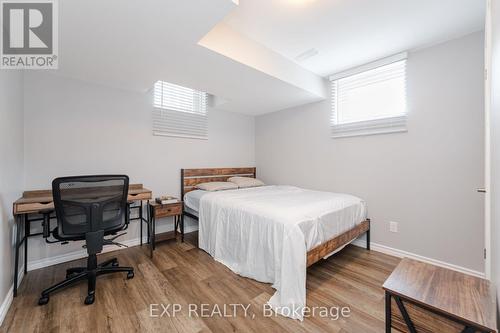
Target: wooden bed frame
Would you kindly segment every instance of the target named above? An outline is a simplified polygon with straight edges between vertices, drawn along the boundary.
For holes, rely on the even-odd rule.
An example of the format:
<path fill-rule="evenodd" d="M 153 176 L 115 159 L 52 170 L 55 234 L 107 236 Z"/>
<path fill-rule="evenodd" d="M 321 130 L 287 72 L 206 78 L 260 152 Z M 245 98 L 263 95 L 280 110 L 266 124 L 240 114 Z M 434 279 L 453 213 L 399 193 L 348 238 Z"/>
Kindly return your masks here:
<path fill-rule="evenodd" d="M 193 169 L 181 169 L 181 198 L 184 199 L 184 195 L 189 192 L 196 189 L 195 185 L 206 182 L 222 182 L 227 181 L 229 177 L 240 176 L 256 178 L 256 167 L 244 167 L 242 168 L 215 168 Z M 307 252 L 307 265 L 308 267 L 320 260 L 327 255 L 347 244 L 361 235 L 365 233 L 367 238 L 366 247 L 370 251 L 370 219 L 366 219 L 353 228 L 331 239 Z M 197 216 L 186 211 L 183 206 L 183 214 L 192 218 L 198 220 Z"/>

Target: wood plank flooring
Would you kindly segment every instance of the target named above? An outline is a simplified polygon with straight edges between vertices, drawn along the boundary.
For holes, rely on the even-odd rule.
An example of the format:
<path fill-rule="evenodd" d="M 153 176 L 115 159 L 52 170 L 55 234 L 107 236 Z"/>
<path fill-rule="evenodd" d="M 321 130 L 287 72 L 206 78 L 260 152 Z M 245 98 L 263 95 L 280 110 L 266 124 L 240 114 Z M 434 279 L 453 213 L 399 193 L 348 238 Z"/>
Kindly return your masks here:
<path fill-rule="evenodd" d="M 135 267 L 135 279 L 127 280 L 124 274 L 115 274 L 98 277 L 95 303 L 87 307 L 83 303 L 88 288 L 84 282 L 52 295 L 48 304 L 44 306 L 37 305 L 41 290 L 63 279 L 67 268 L 84 265 L 84 259 L 28 272 L 20 287 L 19 296 L 15 298 L 1 327 L 0 332 L 218 332 L 318 332 L 359 333 L 384 332 L 384 295 L 381 285 L 398 263 L 399 259 L 376 252 L 350 246 L 326 260 L 322 260 L 307 269 L 307 306 L 312 307 L 349 307 L 351 312 L 348 318 L 321 317 L 317 315 L 306 319 L 302 322 L 278 316 L 264 317 L 263 306 L 274 292 L 271 285 L 238 276 L 197 247 L 197 233 L 186 235 L 186 242 L 168 241 L 158 244 L 153 259 L 149 259 L 147 246 L 130 248 L 98 256 L 99 262 L 112 257 L 117 257 L 121 265 Z M 205 303 L 210 313 L 218 305 L 222 311 L 224 304 L 231 310 L 230 304 L 249 305 L 248 317 L 240 307 L 234 317 L 217 316 L 204 318 L 201 309 Z M 168 313 L 158 317 L 150 317 L 150 304 L 179 304 L 181 309 L 174 317 L 171 307 Z M 189 313 L 189 303 L 193 310 L 196 305 L 199 317 Z M 153 314 L 160 315 L 163 309 L 159 306 L 153 310 Z M 234 314 L 230 310 L 226 315 Z"/>

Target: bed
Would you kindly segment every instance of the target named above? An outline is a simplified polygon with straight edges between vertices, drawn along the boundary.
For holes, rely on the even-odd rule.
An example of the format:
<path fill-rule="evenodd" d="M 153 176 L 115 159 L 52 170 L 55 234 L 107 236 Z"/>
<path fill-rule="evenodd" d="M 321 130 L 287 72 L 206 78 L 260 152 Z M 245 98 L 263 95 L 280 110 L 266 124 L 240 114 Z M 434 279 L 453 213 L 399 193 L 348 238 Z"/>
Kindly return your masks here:
<path fill-rule="evenodd" d="M 269 299 L 268 306 L 278 313 L 287 317 L 303 320 L 303 312 L 306 306 L 306 268 L 320 260 L 340 250 L 361 235 L 366 233 L 368 251 L 370 247 L 370 221 L 367 217 L 366 206 L 362 199 L 346 194 L 307 190 L 292 186 L 281 186 L 275 185 L 211 192 L 197 190 L 195 185 L 206 182 L 224 181 L 233 176 L 256 177 L 256 168 L 211 168 L 207 169 L 181 169 L 181 190 L 184 203 L 183 215 L 199 220 L 199 247 L 208 253 L 216 260 L 224 264 L 237 274 L 263 282 L 272 283 L 277 292 Z"/>

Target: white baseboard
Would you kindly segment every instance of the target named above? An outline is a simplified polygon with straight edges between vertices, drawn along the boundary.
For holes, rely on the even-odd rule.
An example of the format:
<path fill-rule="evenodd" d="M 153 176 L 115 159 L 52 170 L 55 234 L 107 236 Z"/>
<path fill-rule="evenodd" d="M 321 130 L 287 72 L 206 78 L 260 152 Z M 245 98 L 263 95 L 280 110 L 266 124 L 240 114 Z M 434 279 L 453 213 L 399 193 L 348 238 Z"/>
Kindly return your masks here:
<path fill-rule="evenodd" d="M 11 305 L 13 301 L 13 296 L 14 284 L 12 284 L 0 307 L 0 326 L 2 325 L 4 320 Z M 18 286 L 19 286 L 24 276 L 24 267 L 21 267 L 21 269 L 18 273 Z"/>
<path fill-rule="evenodd" d="M 406 257 L 453 270 L 481 278 L 485 278 L 485 273 L 477 271 L 423 256 L 371 242 L 371 250 L 401 258 Z M 84 250 L 80 250 L 65 254 L 48 258 L 30 261 L 28 263 L 28 271 L 62 263 L 78 259 L 85 258 L 88 253 Z M 1 325 L 13 300 L 13 285 L 0 306 L 0 325 Z M 130 247 L 140 245 L 140 238 L 137 238 L 121 242 Z M 356 246 L 366 247 L 366 241 L 364 240 L 358 239 L 351 243 Z M 185 232 L 188 233 L 198 230 L 197 225 L 190 226 L 186 226 Z M 102 253 L 110 252 L 122 249 L 118 247 L 108 247 L 103 249 Z M 19 286 L 24 276 L 23 266 L 18 275 L 18 284 Z M 144 243 L 146 242 L 146 238 L 144 238 Z"/>
<path fill-rule="evenodd" d="M 393 248 L 380 244 L 371 242 L 371 249 L 375 251 L 401 258 L 406 257 L 453 270 L 481 278 L 485 278 L 485 273 L 477 271 L 431 258 L 426 257 L 406 251 Z M 86 250 L 79 250 L 57 256 L 31 261 L 28 262 L 28 271 L 50 266 L 70 261 L 87 257 L 87 253 Z M 120 242 L 130 247 L 140 245 L 140 238 Z M 198 230 L 198 225 L 187 225 L 185 229 L 186 234 Z M 366 247 L 366 240 L 358 239 L 351 243 L 356 246 Z M 123 248 L 109 246 L 103 249 L 102 253 L 110 252 L 119 250 Z M 23 270 L 21 269 L 18 281 L 21 282 L 23 275 Z M 146 244 L 146 238 L 142 241 Z"/>
<path fill-rule="evenodd" d="M 79 259 L 87 257 L 87 253 L 85 249 L 64 254 L 47 258 L 36 260 L 28 261 L 28 271 L 34 270 L 70 261 Z M 140 238 L 137 238 L 129 240 L 119 242 L 129 247 L 140 245 Z M 105 253 L 119 250 L 124 249 L 116 246 L 109 246 L 105 247 L 101 253 Z M 186 225 L 185 229 L 185 233 L 189 233 L 198 230 L 197 225 L 191 226 Z M 147 240 L 145 236 L 143 239 L 143 243 L 146 244 Z"/>
<path fill-rule="evenodd" d="M 13 298 L 13 285 L 9 290 L 4 300 L 0 306 L 0 326 L 1 326 L 6 316 L 11 304 L 12 304 Z"/>
<path fill-rule="evenodd" d="M 415 254 L 410 252 L 405 251 L 393 248 L 383 245 L 371 242 L 370 244 L 371 250 L 379 252 L 401 258 L 405 257 L 416 260 L 431 264 L 456 271 L 463 273 L 485 279 L 485 273 L 477 271 L 467 268 L 449 263 Z M 362 247 L 366 247 L 366 240 L 358 239 L 351 243 L 356 246 Z"/>
<path fill-rule="evenodd" d="M 28 271 L 46 267 L 70 261 L 87 257 L 87 253 L 85 249 L 47 258 L 36 260 L 28 261 Z M 13 292 L 14 286 L 12 285 L 7 294 L 0 307 L 0 325 L 2 325 L 4 319 L 13 301 Z M 121 242 L 121 243 L 129 247 L 140 245 L 140 237 L 135 239 L 128 240 Z M 189 233 L 198 230 L 198 225 L 186 225 L 185 229 L 185 233 Z M 24 266 L 20 268 L 18 275 L 18 287 L 21 283 L 24 276 Z M 119 247 L 105 247 L 102 252 L 103 253 L 124 249 Z M 147 242 L 147 238 L 143 238 L 143 243 Z"/>
<path fill-rule="evenodd" d="M 59 255 L 41 259 L 28 261 L 28 271 L 30 271 L 54 265 L 75 260 L 87 257 L 87 251 L 83 249 Z M 140 238 L 129 240 L 119 242 L 129 247 L 140 245 Z M 102 253 L 113 252 L 124 248 L 116 246 L 108 246 L 104 247 Z M 146 238 L 144 238 L 144 243 L 146 242 Z"/>

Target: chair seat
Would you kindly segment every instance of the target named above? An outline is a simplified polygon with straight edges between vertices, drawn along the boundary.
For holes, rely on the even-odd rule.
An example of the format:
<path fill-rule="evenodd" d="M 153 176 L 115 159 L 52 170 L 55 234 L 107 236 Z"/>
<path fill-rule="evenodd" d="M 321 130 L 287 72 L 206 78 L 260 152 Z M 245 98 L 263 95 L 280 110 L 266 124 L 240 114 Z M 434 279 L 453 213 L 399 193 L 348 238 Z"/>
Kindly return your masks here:
<path fill-rule="evenodd" d="M 85 235 L 65 236 L 63 236 L 59 235 L 58 231 L 58 227 L 55 227 L 52 232 L 52 236 L 56 239 L 62 241 L 77 241 L 86 240 L 86 239 Z M 116 234 L 117 232 L 122 230 L 121 226 L 119 228 L 111 230 L 105 231 L 104 236 Z"/>

